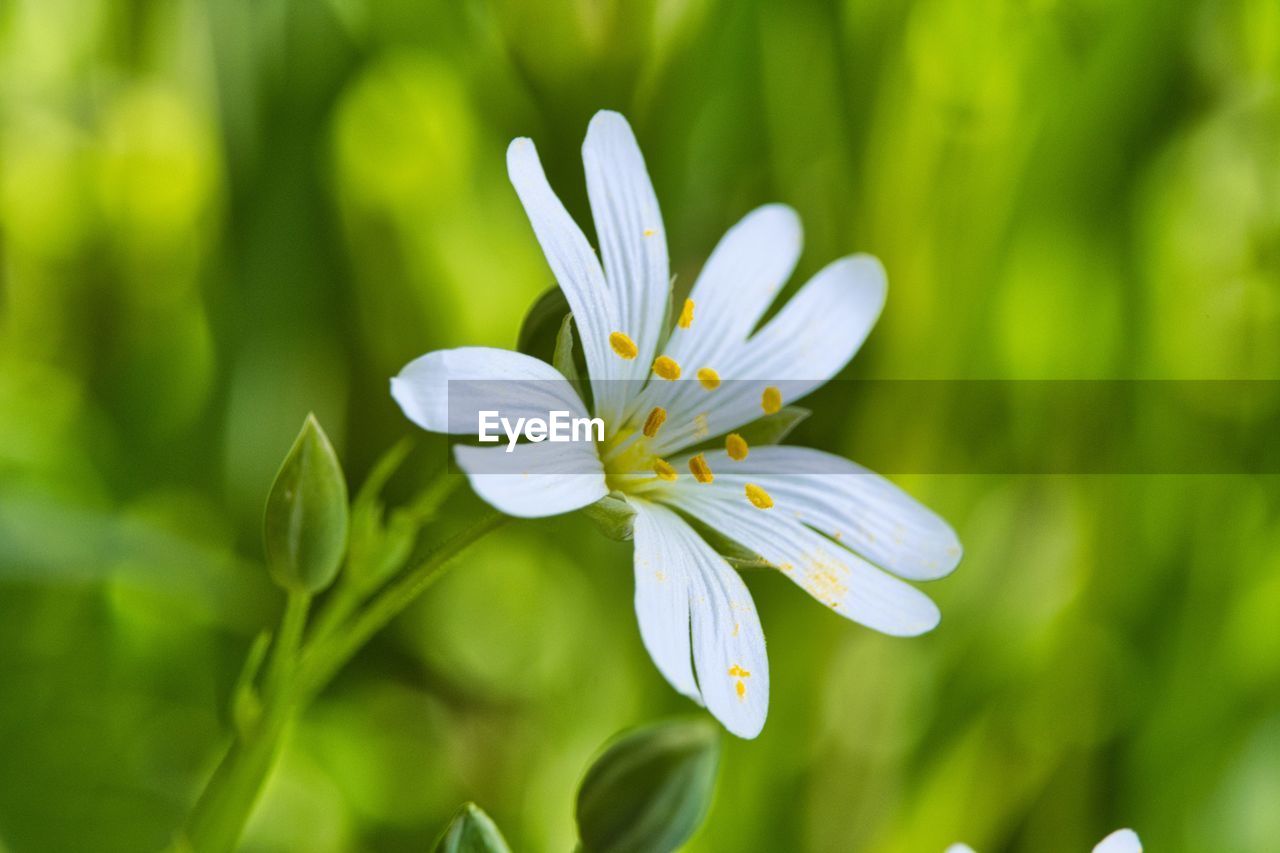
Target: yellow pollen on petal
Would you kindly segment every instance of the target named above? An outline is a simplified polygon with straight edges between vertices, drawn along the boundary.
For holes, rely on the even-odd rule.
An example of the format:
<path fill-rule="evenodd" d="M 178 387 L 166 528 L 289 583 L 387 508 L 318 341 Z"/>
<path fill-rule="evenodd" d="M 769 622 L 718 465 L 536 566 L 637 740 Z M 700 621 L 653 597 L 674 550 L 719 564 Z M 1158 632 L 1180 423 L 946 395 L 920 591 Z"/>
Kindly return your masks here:
<path fill-rule="evenodd" d="M 673 359 L 666 355 L 662 355 L 655 359 L 652 369 L 654 373 L 664 380 L 673 381 L 679 379 L 681 375 L 681 369 L 678 363 Z"/>
<path fill-rule="evenodd" d="M 647 228 L 642 231 L 644 237 L 649 237 L 653 236 L 655 232 L 654 229 Z"/>
<path fill-rule="evenodd" d="M 678 476 L 676 469 L 666 461 L 660 458 L 656 458 L 653 463 L 652 467 L 655 474 L 661 479 L 665 481 L 675 481 Z"/>
<path fill-rule="evenodd" d="M 736 677 L 745 678 L 750 677 L 751 673 L 743 668 L 739 665 L 735 664 L 728 671 L 728 675 Z"/>
<path fill-rule="evenodd" d="M 737 680 L 735 687 L 736 693 L 740 700 L 745 699 L 746 687 L 745 682 L 741 680 Z"/>
<path fill-rule="evenodd" d="M 667 416 L 666 410 L 659 406 L 655 406 L 648 415 L 642 429 L 644 436 L 651 438 L 655 437 L 657 433 L 665 421 Z"/>
<path fill-rule="evenodd" d="M 772 508 L 774 504 L 770 495 L 762 488 L 754 484 L 749 483 L 745 485 L 745 494 L 750 503 L 761 510 Z"/>
<path fill-rule="evenodd" d="M 782 408 L 782 399 L 780 390 L 775 386 L 767 386 L 763 392 L 761 402 L 762 409 L 767 414 L 771 415 L 776 413 Z"/>
<path fill-rule="evenodd" d="M 681 329 L 688 329 L 691 325 L 693 321 L 695 304 L 692 299 L 685 299 L 677 324 Z"/>
<path fill-rule="evenodd" d="M 719 375 L 714 369 L 707 367 L 703 367 L 698 370 L 696 375 L 702 386 L 708 390 L 714 390 L 719 387 L 721 381 Z"/>
<path fill-rule="evenodd" d="M 634 341 L 625 333 L 620 331 L 615 331 L 610 334 L 609 339 L 610 346 L 617 355 L 625 360 L 631 360 L 636 358 L 638 354 L 638 348 Z"/>
<path fill-rule="evenodd" d="M 726 451 L 730 458 L 735 461 L 741 461 L 747 458 L 749 451 L 748 443 L 738 433 L 731 433 L 726 438 Z"/>
<path fill-rule="evenodd" d="M 714 476 L 702 453 L 697 455 L 689 459 L 688 465 L 691 472 L 697 481 L 701 483 L 712 483 Z"/>

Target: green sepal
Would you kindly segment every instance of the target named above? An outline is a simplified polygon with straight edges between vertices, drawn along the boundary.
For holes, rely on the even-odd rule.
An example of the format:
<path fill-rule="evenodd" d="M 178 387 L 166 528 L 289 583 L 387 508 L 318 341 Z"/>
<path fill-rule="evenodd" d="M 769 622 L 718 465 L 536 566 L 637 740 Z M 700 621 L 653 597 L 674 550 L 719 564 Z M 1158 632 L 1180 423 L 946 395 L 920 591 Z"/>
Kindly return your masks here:
<path fill-rule="evenodd" d="M 591 520 L 603 535 L 616 541 L 630 541 L 633 535 L 635 510 L 620 492 L 614 491 L 596 502 L 583 508 L 582 512 Z"/>
<path fill-rule="evenodd" d="M 575 340 L 573 330 L 573 314 L 565 314 L 556 338 L 552 364 L 570 383 L 574 388 L 580 399 L 586 400 L 581 377 L 575 359 Z"/>
<path fill-rule="evenodd" d="M 704 719 L 661 722 L 628 732 L 614 740 L 591 765 L 578 789 L 576 817 L 582 850 L 586 853 L 663 853 L 677 849 L 691 837 L 708 814 L 713 796 L 720 755 L 720 733 L 715 725 Z"/>
<path fill-rule="evenodd" d="M 287 590 L 314 593 L 324 589 L 333 581 L 341 566 L 347 543 L 349 521 L 347 487 L 336 453 L 314 415 L 308 415 L 298 436 L 281 466 L 269 493 L 264 513 L 264 544 L 268 568 L 274 581 Z"/>
<path fill-rule="evenodd" d="M 522 321 L 517 338 L 517 351 L 546 360 L 553 351 L 557 335 L 562 326 L 564 318 L 571 310 L 563 293 L 558 286 L 553 286 L 544 292 L 535 300 Z"/>
<path fill-rule="evenodd" d="M 433 847 L 433 853 L 509 853 L 510 849 L 500 831 L 490 817 L 474 803 L 466 803 L 460 808 Z"/>

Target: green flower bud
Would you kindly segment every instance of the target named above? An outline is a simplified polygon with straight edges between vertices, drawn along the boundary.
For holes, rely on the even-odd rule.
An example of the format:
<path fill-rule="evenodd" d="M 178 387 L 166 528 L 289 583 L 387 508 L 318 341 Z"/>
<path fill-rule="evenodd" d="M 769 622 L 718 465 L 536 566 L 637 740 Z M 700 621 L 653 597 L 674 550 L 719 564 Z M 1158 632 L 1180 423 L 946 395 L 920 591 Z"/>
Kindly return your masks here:
<path fill-rule="evenodd" d="M 485 812 L 473 803 L 466 803 L 458 811 L 433 848 L 433 853 L 509 853 L 509 847 L 498 828 Z"/>
<path fill-rule="evenodd" d="M 335 451 L 313 415 L 309 415 L 279 471 L 268 496 L 264 516 L 264 540 L 268 568 L 276 583 L 287 590 L 312 593 L 322 590 L 332 582 L 342 563 L 348 535 L 348 500 L 346 484 Z"/>
<path fill-rule="evenodd" d="M 578 791 L 576 817 L 583 851 L 594 853 L 666 853 L 683 845 L 704 820 L 711 802 L 719 763 L 719 731 L 706 720 L 665 722 L 638 729 L 613 741 L 588 771 Z"/>

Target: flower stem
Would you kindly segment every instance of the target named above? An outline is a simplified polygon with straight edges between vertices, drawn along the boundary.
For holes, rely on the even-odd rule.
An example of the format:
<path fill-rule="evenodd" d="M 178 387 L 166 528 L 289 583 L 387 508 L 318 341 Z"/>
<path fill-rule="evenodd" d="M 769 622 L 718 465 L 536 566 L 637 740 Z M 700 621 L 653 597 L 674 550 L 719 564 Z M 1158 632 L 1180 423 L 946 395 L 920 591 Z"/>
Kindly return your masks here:
<path fill-rule="evenodd" d="M 318 647 L 308 650 L 304 656 L 299 677 L 303 696 L 308 698 L 323 688 L 342 666 L 380 630 L 447 571 L 452 560 L 472 544 L 510 520 L 508 516 L 492 513 L 432 551 L 416 566 L 371 600 L 342 631 L 318 638 Z"/>
<path fill-rule="evenodd" d="M 302 644 L 310 598 L 306 593 L 289 593 L 263 684 L 262 708 L 250 724 L 240 730 L 201 794 L 171 850 L 210 853 L 233 850 L 274 763 L 289 725 L 336 673 L 368 641 L 445 572 L 456 556 L 509 519 L 495 512 L 428 553 L 424 560 L 374 597 L 343 626 L 318 635 L 306 647 Z"/>

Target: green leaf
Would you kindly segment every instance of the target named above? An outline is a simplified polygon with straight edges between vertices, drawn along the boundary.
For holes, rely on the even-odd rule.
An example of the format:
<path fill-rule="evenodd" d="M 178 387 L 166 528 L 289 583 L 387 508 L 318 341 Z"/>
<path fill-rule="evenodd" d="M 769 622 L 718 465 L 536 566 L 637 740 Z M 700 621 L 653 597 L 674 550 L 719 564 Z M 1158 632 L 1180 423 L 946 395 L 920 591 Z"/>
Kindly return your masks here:
<path fill-rule="evenodd" d="M 581 510 L 592 521 L 603 535 L 616 541 L 629 541 L 633 535 L 635 510 L 619 492 L 613 492 Z"/>
<path fill-rule="evenodd" d="M 498 828 L 485 812 L 473 803 L 466 803 L 461 807 L 434 846 L 433 853 L 509 853 L 509 847 Z"/>
<path fill-rule="evenodd" d="M 577 798 L 576 818 L 583 850 L 587 853 L 665 853 L 676 849 L 688 840 L 704 820 L 711 803 L 719 763 L 720 737 L 718 729 L 706 719 L 667 721 L 637 729 L 614 740 L 594 762 L 581 783 Z"/>
<path fill-rule="evenodd" d="M 765 446 L 779 444 L 797 426 L 811 415 L 811 410 L 796 406 L 785 406 L 776 413 L 764 416 L 735 431 L 747 442 L 748 446 Z"/>
<path fill-rule="evenodd" d="M 559 286 L 553 286 L 539 296 L 524 317 L 517 339 L 517 351 L 547 360 L 556 348 L 557 337 L 566 316 L 571 310 Z"/>
<path fill-rule="evenodd" d="M 582 379 L 575 358 L 573 324 L 573 314 L 566 314 L 558 331 L 552 363 L 555 368 L 570 382 L 580 399 L 586 401 Z"/>
<path fill-rule="evenodd" d="M 330 442 L 313 415 L 309 415 L 278 472 L 268 497 L 264 514 L 264 540 L 268 569 L 277 584 L 288 590 L 313 593 L 322 590 L 332 582 L 341 565 L 348 537 L 348 496 L 341 466 Z"/>

